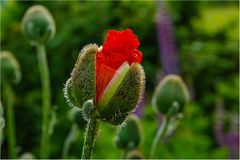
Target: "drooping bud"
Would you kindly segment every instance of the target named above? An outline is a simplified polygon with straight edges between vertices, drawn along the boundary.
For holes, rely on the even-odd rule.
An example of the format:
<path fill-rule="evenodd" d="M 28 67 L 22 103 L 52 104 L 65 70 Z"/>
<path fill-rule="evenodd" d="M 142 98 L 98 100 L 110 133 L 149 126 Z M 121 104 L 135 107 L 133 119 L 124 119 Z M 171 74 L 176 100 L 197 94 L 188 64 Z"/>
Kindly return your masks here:
<path fill-rule="evenodd" d="M 126 156 L 126 159 L 144 159 L 144 156 L 136 149 L 129 151 Z"/>
<path fill-rule="evenodd" d="M 72 122 L 76 123 L 79 129 L 81 130 L 85 130 L 87 123 L 88 122 L 84 119 L 82 109 L 81 111 L 78 107 L 74 107 L 70 110 L 69 114 L 69 118 Z"/>
<path fill-rule="evenodd" d="M 189 100 L 189 94 L 186 86 L 180 77 L 176 75 L 168 75 L 160 82 L 153 96 L 152 103 L 156 111 L 163 113 L 163 114 L 174 115 L 178 113 L 182 112 L 183 108 L 185 105 Z"/>
<path fill-rule="evenodd" d="M 7 51 L 2 51 L 0 54 L 1 73 L 1 79 L 3 83 L 7 83 L 14 84 L 18 83 L 20 81 L 21 77 L 20 67 L 19 64 L 16 59 L 11 52 Z"/>
<path fill-rule="evenodd" d="M 22 154 L 19 158 L 20 159 L 36 159 L 36 158 L 33 154 L 29 152 L 26 152 Z"/>
<path fill-rule="evenodd" d="M 0 100 L 0 129 L 1 133 L 3 133 L 3 130 L 5 126 L 4 111 L 4 109 Z M 1 134 L 0 137 L 0 146 L 3 142 L 3 137 L 4 139 L 3 134 Z"/>
<path fill-rule="evenodd" d="M 83 105 L 83 109 L 82 107 L 83 112 L 83 116 L 86 121 L 90 120 L 92 117 L 93 116 L 95 116 L 95 109 L 93 104 L 93 100 L 90 100 L 86 101 Z"/>
<path fill-rule="evenodd" d="M 101 117 L 106 121 L 112 124 L 117 125 L 122 123 L 127 115 L 129 113 L 134 110 L 139 101 L 140 101 L 142 93 L 144 90 L 145 81 L 145 77 L 143 69 L 139 64 L 135 63 L 129 67 L 127 66 L 129 65 L 120 67 L 120 72 L 117 73 L 106 88 L 105 91 L 98 104 L 97 109 Z"/>
<path fill-rule="evenodd" d="M 130 115 L 127 122 L 125 126 L 122 126 L 119 130 L 115 140 L 115 142 L 118 148 L 127 150 L 131 150 L 134 149 L 138 147 L 142 139 L 142 130 L 140 122 L 138 118 L 134 115 Z"/>
<path fill-rule="evenodd" d="M 86 46 L 85 46 L 79 54 L 79 56 L 74 68 L 71 74 L 71 79 L 67 82 L 65 91 L 65 95 L 67 95 L 68 99 L 71 103 L 76 105 L 78 107 L 82 107 L 83 104 L 87 101 L 91 99 L 95 100 L 96 94 L 96 55 L 98 50 L 98 46 L 95 44 L 91 44 Z"/>
<path fill-rule="evenodd" d="M 25 14 L 22 21 L 21 27 L 24 34 L 30 41 L 34 46 L 37 43 L 41 43 L 45 44 L 48 41 L 54 37 L 56 28 L 55 27 L 55 23 L 53 18 L 49 11 L 43 6 L 39 5 L 35 5 L 35 6 L 30 7 L 26 13 Z"/>

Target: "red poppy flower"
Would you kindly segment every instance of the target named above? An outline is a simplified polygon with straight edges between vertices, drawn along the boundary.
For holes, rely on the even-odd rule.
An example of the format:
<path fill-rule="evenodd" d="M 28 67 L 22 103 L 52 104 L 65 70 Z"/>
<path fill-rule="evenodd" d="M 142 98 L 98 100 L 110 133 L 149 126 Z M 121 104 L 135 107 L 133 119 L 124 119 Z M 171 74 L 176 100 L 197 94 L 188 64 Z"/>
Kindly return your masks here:
<path fill-rule="evenodd" d="M 96 80 L 96 84 L 97 102 L 104 90 L 107 86 L 119 68 L 124 62 L 128 62 L 129 66 L 133 63 L 141 63 L 142 57 L 142 53 L 137 49 L 140 44 L 140 43 L 136 35 L 134 35 L 131 29 L 125 29 L 127 30 L 119 31 L 113 30 L 109 30 L 106 37 L 106 40 L 102 47 L 102 50 L 97 53 Z"/>

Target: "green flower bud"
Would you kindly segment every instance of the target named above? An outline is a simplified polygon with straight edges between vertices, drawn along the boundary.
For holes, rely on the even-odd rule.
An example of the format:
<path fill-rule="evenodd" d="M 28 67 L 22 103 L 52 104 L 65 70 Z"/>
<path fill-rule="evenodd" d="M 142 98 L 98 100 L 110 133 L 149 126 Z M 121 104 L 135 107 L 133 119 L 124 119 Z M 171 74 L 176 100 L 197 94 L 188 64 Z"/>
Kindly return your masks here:
<path fill-rule="evenodd" d="M 93 100 L 90 100 L 86 101 L 83 105 L 83 115 L 85 120 L 87 121 L 91 119 L 93 115 L 94 117 L 95 115 L 95 109 L 93 105 Z"/>
<path fill-rule="evenodd" d="M 114 125 L 120 125 L 126 118 L 128 114 L 134 110 L 140 99 L 144 89 L 145 81 L 145 77 L 143 69 L 140 64 L 134 63 L 129 66 L 127 62 L 123 63 L 121 67 L 117 70 L 98 100 L 96 99 L 97 95 L 97 91 L 96 86 L 102 84 L 97 84 L 96 79 L 96 57 L 99 50 L 98 46 L 95 44 L 90 44 L 83 48 L 79 55 L 78 59 L 72 72 L 71 77 L 66 83 L 64 91 L 65 96 L 70 105 L 75 106 L 82 108 L 84 103 L 89 100 L 93 100 L 93 105 L 97 114 L 98 118 L 104 121 Z"/>
<path fill-rule="evenodd" d="M 135 63 L 128 67 L 128 64 L 123 64 L 123 65 L 119 70 L 118 74 L 115 75 L 109 85 L 98 104 L 97 109 L 101 117 L 102 117 L 107 121 L 110 123 L 114 124 L 116 122 L 115 118 L 119 119 L 119 116 L 123 117 L 125 116 L 129 113 L 134 110 L 140 99 L 144 88 L 145 81 L 145 77 L 143 69 L 139 64 Z M 124 120 L 126 118 L 121 118 L 123 121 L 118 124 L 121 124 Z"/>
<path fill-rule="evenodd" d="M 84 119 L 82 109 L 81 111 L 78 107 L 74 107 L 70 110 L 69 114 L 69 118 L 72 122 L 76 123 L 79 129 L 81 130 L 85 130 L 87 123 L 88 122 Z"/>
<path fill-rule="evenodd" d="M 98 50 L 98 46 L 95 44 L 91 44 L 86 46 L 85 46 L 80 53 L 74 68 L 71 74 L 71 79 L 67 81 L 65 89 L 65 97 L 67 97 L 67 100 L 78 107 L 82 107 L 85 102 L 93 98 L 95 102 L 96 92 L 96 55 Z"/>
<path fill-rule="evenodd" d="M 3 130 L 5 126 L 4 111 L 4 109 L 0 100 L 0 129 L 1 133 L 2 133 L 3 133 Z M 3 135 L 4 134 L 1 134 L 0 137 L 0 146 L 2 144 L 3 140 Z"/>
<path fill-rule="evenodd" d="M 189 100 L 189 94 L 186 86 L 180 77 L 176 75 L 168 75 L 160 82 L 154 94 L 152 99 L 152 103 L 156 111 L 159 112 L 164 113 L 162 114 L 174 115 L 178 113 L 182 112 L 183 108 L 185 105 Z"/>
<path fill-rule="evenodd" d="M 22 31 L 26 37 L 30 40 L 30 42 L 34 45 L 37 43 L 41 43 L 45 44 L 48 41 L 54 37 L 56 28 L 55 27 L 55 23 L 53 18 L 48 10 L 43 6 L 39 5 L 35 5 L 35 6 L 30 7 L 23 17 L 22 23 L 21 25 Z"/>
<path fill-rule="evenodd" d="M 33 154 L 29 152 L 26 152 L 22 154 L 19 158 L 20 159 L 36 159 L 34 155 Z"/>
<path fill-rule="evenodd" d="M 143 155 L 136 149 L 129 151 L 126 155 L 126 159 L 144 159 Z"/>
<path fill-rule="evenodd" d="M 21 77 L 20 67 L 19 64 L 16 59 L 13 55 L 13 54 L 8 51 L 2 51 L 0 54 L 1 73 L 1 79 L 3 83 L 7 83 L 14 84 L 18 83 L 20 81 Z"/>
<path fill-rule="evenodd" d="M 118 131 L 118 133 L 116 137 L 115 142 L 118 148 L 127 150 L 131 150 L 137 148 L 139 145 L 142 139 L 142 130 L 140 122 L 138 118 L 134 115 L 130 115 L 127 122 L 126 122 L 125 126 L 122 126 Z"/>

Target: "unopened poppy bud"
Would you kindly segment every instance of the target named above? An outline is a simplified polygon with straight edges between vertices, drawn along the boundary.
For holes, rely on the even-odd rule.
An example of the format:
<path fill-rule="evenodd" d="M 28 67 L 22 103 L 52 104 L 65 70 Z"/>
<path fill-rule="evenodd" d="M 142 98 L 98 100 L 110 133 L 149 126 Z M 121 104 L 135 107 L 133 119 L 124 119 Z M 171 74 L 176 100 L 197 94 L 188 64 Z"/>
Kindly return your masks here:
<path fill-rule="evenodd" d="M 126 159 L 144 159 L 144 156 L 136 149 L 129 151 L 126 155 Z"/>
<path fill-rule="evenodd" d="M 26 152 L 22 154 L 19 158 L 20 159 L 32 159 L 33 160 L 37 158 L 33 155 L 33 154 L 29 152 Z"/>
<path fill-rule="evenodd" d="M 49 11 L 43 6 L 39 5 L 35 5 L 35 6 L 30 7 L 25 14 L 22 21 L 21 27 L 24 34 L 30 41 L 34 46 L 37 43 L 41 43 L 45 44 L 46 42 L 54 37 L 55 33 L 55 23 L 53 18 Z"/>
<path fill-rule="evenodd" d="M 160 82 L 153 96 L 152 103 L 156 111 L 160 112 L 166 115 L 168 114 L 169 116 L 174 115 L 178 113 L 182 112 L 183 108 L 185 105 L 189 100 L 189 94 L 186 86 L 180 77 L 176 75 L 168 75 Z"/>
<path fill-rule="evenodd" d="M 95 112 L 96 114 L 95 109 L 93 104 L 93 100 L 90 100 L 86 101 L 83 105 L 83 115 L 85 120 L 87 121 L 91 119 L 93 117 L 91 116 L 96 116 Z"/>
<path fill-rule="evenodd" d="M 82 109 L 81 111 L 78 107 L 74 107 L 70 110 L 69 115 L 69 117 L 72 122 L 76 123 L 78 127 L 80 130 L 84 130 L 86 127 L 87 123 L 88 122 L 84 119 Z"/>
<path fill-rule="evenodd" d="M 100 99 L 98 103 L 97 109 L 100 115 L 101 116 L 105 119 L 111 123 L 116 121 L 113 121 L 117 116 L 126 114 L 134 110 L 140 99 L 144 88 L 145 81 L 145 77 L 144 72 L 142 68 L 139 64 L 135 63 L 130 66 L 129 68 L 128 64 L 126 64 L 121 67 L 120 66 L 119 72 L 115 75 L 106 88 L 105 91 Z"/>
<path fill-rule="evenodd" d="M 98 50 L 98 46 L 95 44 L 90 44 L 86 46 L 85 46 L 79 54 L 79 56 L 73 70 L 71 74 L 71 88 L 69 88 L 69 94 L 70 92 L 78 105 L 76 106 L 81 107 L 87 101 L 91 99 L 95 100 L 96 94 L 96 55 Z M 69 99 L 74 105 L 74 100 Z"/>
<path fill-rule="evenodd" d="M 120 128 L 116 137 L 115 142 L 118 148 L 127 150 L 131 150 L 137 148 L 139 145 L 142 139 L 142 130 L 140 122 L 138 118 L 134 115 L 130 115 L 125 125 Z"/>
<path fill-rule="evenodd" d="M 106 42 L 100 48 L 95 44 L 91 44 L 84 47 L 80 53 L 77 61 L 71 74 L 71 78 L 67 82 L 64 90 L 65 96 L 71 105 L 81 107 L 89 100 L 91 100 L 98 117 L 102 120 L 114 125 L 120 125 L 131 111 L 133 111 L 140 100 L 145 84 L 145 76 L 144 71 L 140 64 L 142 57 L 142 53 L 137 48 L 140 44 L 137 38 L 130 29 L 128 29 L 121 32 L 110 30 L 107 36 Z M 88 120 L 87 114 L 86 117 Z"/>
<path fill-rule="evenodd" d="M 2 134 L 2 131 L 5 126 L 4 113 L 4 109 L 0 100 L 0 130 Z M 1 136 L 3 135 L 0 135 L 0 141 L 1 139 L 0 145 L 2 142 L 2 137 Z"/>
<path fill-rule="evenodd" d="M 11 52 L 7 51 L 2 51 L 0 54 L 1 73 L 1 79 L 3 83 L 7 83 L 14 84 L 18 83 L 20 81 L 21 77 L 20 67 L 19 64 L 16 59 L 12 54 Z"/>

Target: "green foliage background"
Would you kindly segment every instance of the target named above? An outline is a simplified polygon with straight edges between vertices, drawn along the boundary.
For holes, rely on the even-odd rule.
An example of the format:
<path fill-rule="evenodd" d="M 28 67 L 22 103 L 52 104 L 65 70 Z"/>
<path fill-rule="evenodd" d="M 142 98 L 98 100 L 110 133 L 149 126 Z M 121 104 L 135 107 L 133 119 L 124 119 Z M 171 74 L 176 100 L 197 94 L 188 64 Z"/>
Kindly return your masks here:
<path fill-rule="evenodd" d="M 31 5 L 40 4 L 46 6 L 52 14 L 55 20 L 57 29 L 56 36 L 47 46 L 47 53 L 51 79 L 53 108 L 57 116 L 57 122 L 51 140 L 51 158 L 59 158 L 61 155 L 63 143 L 71 127 L 67 114 L 70 108 L 63 97 L 62 89 L 73 67 L 79 52 L 84 45 L 91 43 L 103 44 L 105 34 L 108 29 L 120 29 L 131 28 L 141 41 L 140 49 L 143 53 L 143 65 L 146 73 L 148 98 L 143 117 L 141 120 L 143 127 L 144 140 L 140 147 L 141 152 L 148 158 L 150 146 L 158 124 L 155 114 L 150 104 L 151 95 L 161 73 L 160 52 L 157 44 L 156 23 L 156 1 L 73 1 L 69 2 L 65 1 L 48 2 L 44 1 L 1 1 L 1 50 L 10 50 L 16 57 L 21 65 L 22 79 L 19 85 L 14 86 L 15 96 L 15 114 L 18 150 L 20 155 L 29 151 L 39 158 L 39 148 L 41 129 L 41 87 L 35 50 L 23 36 L 20 29 L 20 23 L 25 12 Z M 180 60 L 181 75 L 188 85 L 193 95 L 193 101 L 186 107 L 185 117 L 172 138 L 167 143 L 159 145 L 156 157 L 163 158 L 228 158 L 228 150 L 218 145 L 214 136 L 214 130 L 215 103 L 216 97 L 223 97 L 227 110 L 239 113 L 238 100 L 239 76 L 238 72 L 239 58 L 239 19 L 237 2 L 180 2 L 170 1 L 166 3 L 173 19 L 176 38 Z M 113 142 L 117 129 L 106 124 L 102 124 L 99 135 L 96 141 L 94 158 L 121 158 L 122 152 L 117 149 Z M 81 131 L 78 139 L 71 148 L 69 158 L 79 158 L 81 154 L 84 133 Z M 3 140 L 2 149 L 2 157 L 7 159 L 7 143 Z M 6 137 L 6 129 L 2 134 Z"/>

